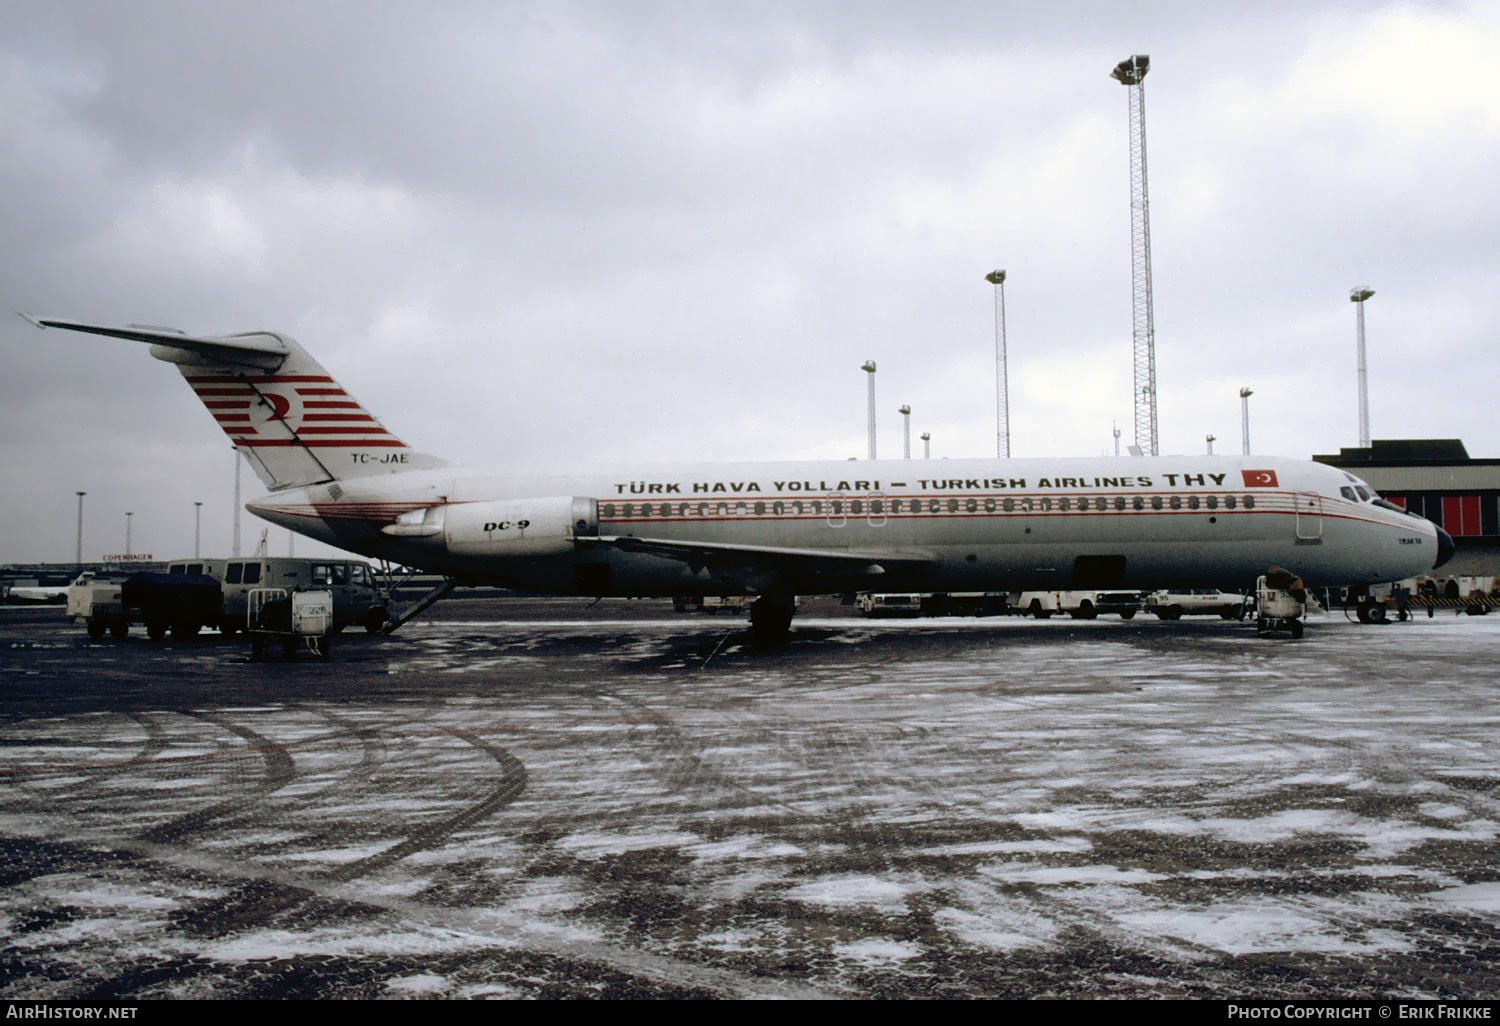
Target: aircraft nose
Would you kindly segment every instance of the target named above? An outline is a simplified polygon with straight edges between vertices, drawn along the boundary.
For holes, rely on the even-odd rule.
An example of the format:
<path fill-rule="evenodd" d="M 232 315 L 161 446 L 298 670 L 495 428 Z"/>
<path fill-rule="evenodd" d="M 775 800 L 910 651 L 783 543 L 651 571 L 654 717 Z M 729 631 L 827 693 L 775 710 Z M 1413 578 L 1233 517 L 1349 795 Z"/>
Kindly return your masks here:
<path fill-rule="evenodd" d="M 1450 535 L 1440 527 L 1435 526 L 1438 549 L 1437 558 L 1433 566 L 1434 570 L 1446 564 L 1453 556 L 1455 552 L 1455 544 Z"/>

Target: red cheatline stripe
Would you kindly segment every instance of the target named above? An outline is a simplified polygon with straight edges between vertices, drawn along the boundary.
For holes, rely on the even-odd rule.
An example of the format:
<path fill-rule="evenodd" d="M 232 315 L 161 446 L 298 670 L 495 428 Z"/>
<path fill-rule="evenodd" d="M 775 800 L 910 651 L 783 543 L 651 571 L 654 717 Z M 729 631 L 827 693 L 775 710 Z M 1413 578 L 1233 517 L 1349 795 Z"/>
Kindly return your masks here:
<path fill-rule="evenodd" d="M 348 393 L 338 386 L 333 388 L 300 388 L 294 389 L 298 394 L 308 396 L 318 395 L 347 397 Z"/>
<path fill-rule="evenodd" d="M 307 421 L 326 422 L 336 421 L 341 422 L 365 422 L 374 423 L 375 419 L 367 413 L 359 413 L 357 414 L 306 414 L 303 419 Z"/>
<path fill-rule="evenodd" d="M 239 400 L 220 400 L 208 401 L 204 404 L 209 410 L 228 409 L 244 409 L 250 405 L 250 399 L 241 399 Z"/>
<path fill-rule="evenodd" d="M 305 409 L 360 409 L 359 402 L 352 401 L 307 401 L 303 403 Z"/>
<path fill-rule="evenodd" d="M 230 413 L 220 413 L 214 415 L 217 422 L 221 424 L 232 423 L 248 423 L 251 416 L 247 413 L 234 414 Z"/>
<path fill-rule="evenodd" d="M 235 388 L 194 388 L 195 393 L 202 398 L 214 396 L 229 396 L 252 397 L 254 393 L 249 386 Z"/>

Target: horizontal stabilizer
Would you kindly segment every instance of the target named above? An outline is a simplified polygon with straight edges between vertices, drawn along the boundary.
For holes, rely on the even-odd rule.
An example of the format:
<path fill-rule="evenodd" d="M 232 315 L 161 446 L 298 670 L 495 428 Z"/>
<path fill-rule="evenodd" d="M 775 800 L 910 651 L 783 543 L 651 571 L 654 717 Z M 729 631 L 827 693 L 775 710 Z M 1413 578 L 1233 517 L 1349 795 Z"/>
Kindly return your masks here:
<path fill-rule="evenodd" d="M 38 318 L 23 314 L 28 321 L 41 328 L 58 328 L 132 340 L 186 351 L 216 362 L 234 366 L 245 366 L 268 370 L 278 369 L 290 353 L 280 338 L 266 332 L 253 332 L 224 336 L 190 336 L 172 329 L 134 325 L 124 327 L 102 326 L 51 318 Z"/>

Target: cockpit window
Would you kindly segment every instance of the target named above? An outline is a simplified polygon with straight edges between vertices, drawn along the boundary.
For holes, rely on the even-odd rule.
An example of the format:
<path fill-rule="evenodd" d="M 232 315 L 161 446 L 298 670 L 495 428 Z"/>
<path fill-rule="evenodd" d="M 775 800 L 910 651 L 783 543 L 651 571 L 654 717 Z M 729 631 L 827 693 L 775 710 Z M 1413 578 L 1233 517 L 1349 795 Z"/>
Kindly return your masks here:
<path fill-rule="evenodd" d="M 1361 501 L 1367 502 L 1371 500 L 1372 494 L 1368 489 L 1362 486 L 1357 486 L 1356 489 Z"/>
<path fill-rule="evenodd" d="M 1351 502 L 1357 501 L 1357 497 L 1353 488 L 1348 486 L 1342 486 L 1340 489 L 1341 495 L 1346 499 Z"/>

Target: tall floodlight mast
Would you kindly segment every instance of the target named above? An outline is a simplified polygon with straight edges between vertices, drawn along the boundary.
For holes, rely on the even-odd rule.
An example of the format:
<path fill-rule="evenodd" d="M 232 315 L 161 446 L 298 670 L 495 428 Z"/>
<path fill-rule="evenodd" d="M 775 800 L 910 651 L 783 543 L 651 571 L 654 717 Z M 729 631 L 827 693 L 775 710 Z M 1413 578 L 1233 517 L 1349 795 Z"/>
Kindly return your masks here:
<path fill-rule="evenodd" d="M 1010 436 L 1008 412 L 1008 392 L 1004 290 L 1003 286 L 1006 279 L 1006 270 L 998 269 L 986 275 L 986 280 L 994 286 L 996 350 L 997 456 L 1001 458 L 1010 458 Z"/>
<path fill-rule="evenodd" d="M 876 425 L 875 382 L 876 362 L 868 359 L 860 368 L 868 374 L 867 422 L 868 458 L 872 460 L 876 459 Z"/>
<path fill-rule="evenodd" d="M 1349 299 L 1357 306 L 1357 365 L 1359 416 L 1359 447 L 1367 449 L 1371 447 L 1368 408 L 1368 396 L 1364 309 L 1365 301 L 1374 295 L 1374 291 L 1365 286 L 1358 286 L 1351 290 Z"/>
<path fill-rule="evenodd" d="M 1111 73 L 1112 77 L 1128 87 L 1130 127 L 1130 153 L 1133 294 L 1134 382 L 1135 437 L 1137 446 L 1148 455 L 1159 456 L 1156 377 L 1149 227 L 1149 210 L 1147 180 L 1147 154 L 1143 80 L 1149 69 L 1149 56 L 1135 55 L 1120 62 Z"/>

